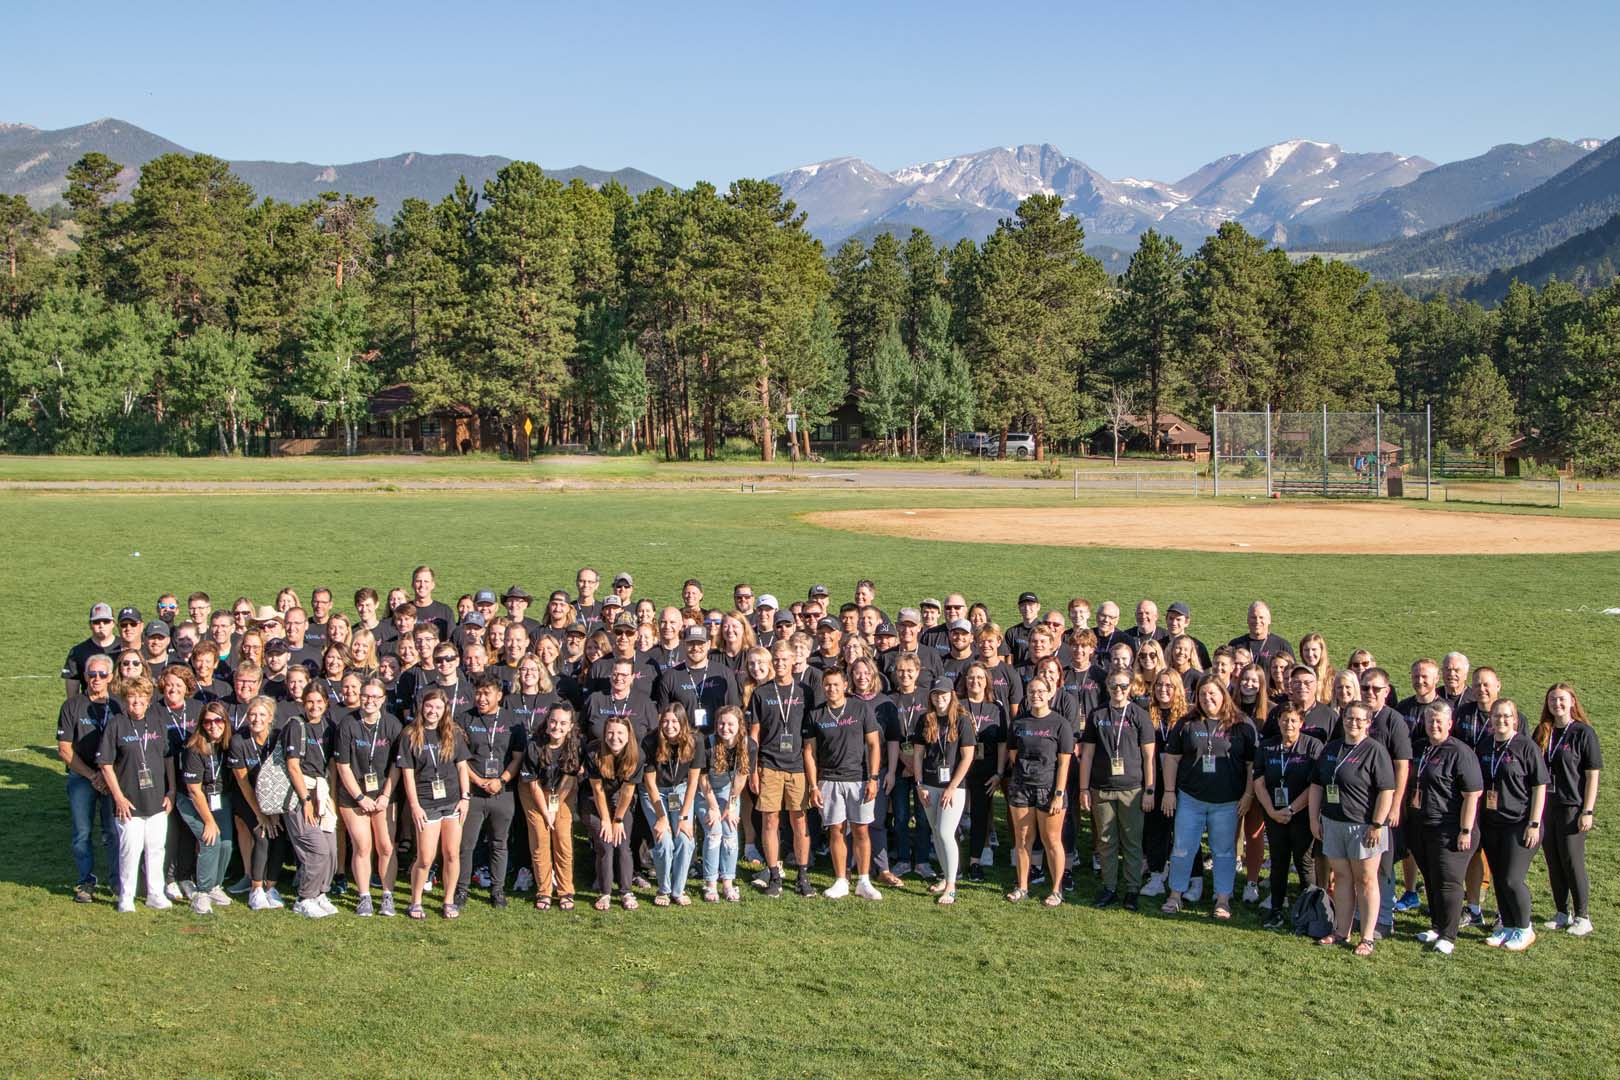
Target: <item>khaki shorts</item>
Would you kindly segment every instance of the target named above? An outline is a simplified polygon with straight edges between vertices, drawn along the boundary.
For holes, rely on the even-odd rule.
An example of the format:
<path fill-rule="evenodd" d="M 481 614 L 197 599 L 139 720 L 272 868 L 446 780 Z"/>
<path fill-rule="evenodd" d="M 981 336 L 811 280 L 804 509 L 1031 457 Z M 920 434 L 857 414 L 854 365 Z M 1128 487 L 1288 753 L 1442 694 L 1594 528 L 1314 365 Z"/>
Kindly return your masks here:
<path fill-rule="evenodd" d="M 761 812 L 804 811 L 808 805 L 806 780 L 803 772 L 788 772 L 762 768 L 757 807 Z"/>

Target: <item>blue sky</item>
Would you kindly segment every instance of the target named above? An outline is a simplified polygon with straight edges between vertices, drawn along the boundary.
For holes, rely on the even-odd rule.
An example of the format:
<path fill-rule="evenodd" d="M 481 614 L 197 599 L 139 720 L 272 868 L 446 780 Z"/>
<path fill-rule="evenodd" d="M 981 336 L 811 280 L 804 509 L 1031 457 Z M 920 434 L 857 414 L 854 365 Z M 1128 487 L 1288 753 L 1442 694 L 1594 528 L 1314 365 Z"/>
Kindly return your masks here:
<path fill-rule="evenodd" d="M 0 119 L 56 128 L 116 115 L 195 149 L 228 157 L 340 163 L 408 151 L 503 154 L 553 166 L 638 167 L 680 184 L 761 175 L 848 153 L 886 169 L 1003 144 L 1050 142 L 1108 175 L 1175 180 L 1220 155 L 1295 137 L 1334 141 L 1354 151 L 1391 150 L 1446 161 L 1477 154 L 1499 142 L 1620 135 L 1620 106 L 1609 53 L 1620 38 L 1620 3 L 1408 3 L 1302 4 L 1011 4 L 979 3 L 618 5 L 473 3 L 87 4 L 67 24 L 60 4 L 13 0 L 6 23 L 12 46 L 0 76 Z"/>

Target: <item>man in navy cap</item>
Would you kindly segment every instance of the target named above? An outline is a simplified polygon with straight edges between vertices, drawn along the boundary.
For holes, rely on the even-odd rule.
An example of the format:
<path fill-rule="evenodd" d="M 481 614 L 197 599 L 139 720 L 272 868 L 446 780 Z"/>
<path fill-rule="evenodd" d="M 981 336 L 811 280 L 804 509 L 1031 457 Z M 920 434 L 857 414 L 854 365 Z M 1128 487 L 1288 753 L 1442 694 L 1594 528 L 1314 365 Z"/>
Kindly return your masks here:
<path fill-rule="evenodd" d="M 89 616 L 90 635 L 70 649 L 61 671 L 66 699 L 84 693 L 87 689 L 83 675 L 84 662 L 95 655 L 113 656 L 118 646 L 118 638 L 114 628 L 114 616 L 112 608 L 107 603 L 97 603 L 92 606 Z"/>
<path fill-rule="evenodd" d="M 1021 622 L 1006 629 L 1003 639 L 1009 649 L 1015 666 L 1027 663 L 1028 642 L 1030 634 L 1038 621 L 1040 613 L 1040 601 L 1035 593 L 1026 591 L 1019 596 L 1017 601 Z"/>
<path fill-rule="evenodd" d="M 1166 628 L 1173 642 L 1175 637 L 1185 635 L 1192 641 L 1201 669 L 1208 670 L 1211 662 L 1209 651 L 1201 640 L 1190 634 L 1189 628 L 1190 620 L 1190 608 L 1185 602 L 1177 601 L 1170 606 L 1166 613 Z"/>

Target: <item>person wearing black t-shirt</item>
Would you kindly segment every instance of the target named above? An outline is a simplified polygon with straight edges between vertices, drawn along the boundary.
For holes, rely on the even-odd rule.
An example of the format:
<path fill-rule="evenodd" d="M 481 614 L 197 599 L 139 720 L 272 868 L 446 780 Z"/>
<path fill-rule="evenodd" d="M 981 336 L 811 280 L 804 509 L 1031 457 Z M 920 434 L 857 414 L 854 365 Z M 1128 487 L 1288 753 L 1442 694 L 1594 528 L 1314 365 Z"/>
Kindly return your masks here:
<path fill-rule="evenodd" d="M 455 901 L 458 907 L 465 905 L 472 876 L 473 851 L 487 825 L 491 905 L 497 908 L 507 907 L 505 888 L 509 841 L 516 805 L 511 784 L 520 771 L 526 736 L 522 726 L 500 707 L 502 690 L 498 679 L 486 673 L 474 680 L 474 709 L 457 719 L 468 746 L 468 811 L 464 819 Z"/>
<path fill-rule="evenodd" d="M 640 906 L 631 889 L 632 860 L 629 824 L 626 819 L 634 810 L 637 790 L 643 774 L 642 756 L 626 718 L 608 718 L 601 738 L 592 749 L 587 762 L 590 791 L 581 798 L 585 827 L 594 848 L 596 874 L 595 887 L 599 894 L 593 906 L 600 912 L 609 908 L 616 883 L 624 910 L 635 910 Z"/>
<path fill-rule="evenodd" d="M 372 915 L 371 886 L 374 852 L 376 872 L 382 884 L 381 915 L 394 916 L 394 886 L 397 876 L 397 858 L 394 850 L 392 805 L 399 772 L 394 764 L 402 724 L 391 714 L 383 711 L 388 692 L 375 678 L 362 687 L 358 712 L 337 722 L 332 759 L 335 767 L 331 785 L 335 789 L 338 812 L 347 834 L 352 880 L 358 892 L 356 915 Z"/>
<path fill-rule="evenodd" d="M 72 824 L 71 849 L 77 875 L 74 900 L 80 903 L 92 902 L 96 882 L 91 834 L 99 819 L 112 894 L 117 897 L 119 864 L 117 831 L 114 823 L 113 804 L 108 787 L 96 761 L 102 735 L 111 719 L 123 708 L 109 693 L 113 665 L 111 657 L 99 653 L 86 659 L 81 673 L 88 691 L 69 697 L 60 708 L 56 734 L 58 755 L 67 770 L 67 789 Z"/>
<path fill-rule="evenodd" d="M 735 884 L 743 789 L 759 749 L 748 739 L 746 719 L 738 706 L 723 706 L 717 713 L 706 756 L 708 764 L 700 779 L 700 793 L 695 812 L 704 832 L 702 847 L 702 868 L 705 902 L 714 903 L 722 899 L 734 903 L 740 901 L 740 893 Z"/>
<path fill-rule="evenodd" d="M 467 812 L 469 780 L 468 771 L 469 750 L 462 732 L 449 713 L 447 698 L 441 690 L 430 689 L 420 698 L 413 720 L 398 740 L 396 763 L 416 831 L 415 857 L 411 871 L 411 894 L 407 914 L 414 920 L 424 919 L 422 896 L 435 859 L 442 859 L 442 879 L 446 883 L 443 917 L 454 920 L 460 913 L 451 883 L 459 880 L 462 825 Z"/>
<path fill-rule="evenodd" d="M 780 897 L 783 873 L 780 858 L 780 814 L 788 813 L 801 895 L 811 895 L 808 874 L 810 847 L 805 812 L 809 804 L 803 761 L 803 730 L 810 706 L 811 691 L 795 677 L 795 649 L 789 641 L 778 641 L 772 650 L 773 680 L 755 687 L 748 706 L 749 736 L 760 749 L 748 784 L 761 814 L 760 838 L 767 871 L 766 896 Z"/>
<path fill-rule="evenodd" d="M 1392 692 L 1389 674 L 1383 668 L 1373 667 L 1361 673 L 1362 700 L 1369 708 L 1371 715 L 1370 737 L 1384 746 L 1391 758 L 1394 775 L 1395 794 L 1390 813 L 1386 851 L 1382 854 L 1379 874 L 1380 892 L 1377 931 L 1387 936 L 1393 932 L 1393 914 L 1417 909 L 1421 903 L 1415 888 L 1416 863 L 1407 858 L 1405 830 L 1402 825 L 1403 809 L 1413 753 L 1410 724 L 1388 704 Z M 1396 897 L 1394 868 L 1397 861 L 1404 862 L 1405 891 Z M 1341 708 L 1339 723 L 1342 727 L 1343 712 Z M 1341 733 L 1336 727 L 1335 738 Z"/>
<path fill-rule="evenodd" d="M 981 883 L 985 878 L 983 867 L 991 864 L 993 860 L 988 840 L 994 827 L 993 814 L 993 795 L 1006 768 L 1007 739 L 1010 723 L 1008 711 L 990 692 L 989 670 L 982 662 L 976 662 L 967 667 L 958 678 L 958 693 L 963 711 L 975 728 L 976 751 L 964 786 L 968 793 L 968 812 L 970 816 L 968 880 Z"/>
<path fill-rule="evenodd" d="M 1531 915 L 1531 897 L 1526 878 L 1536 850 L 1541 844 L 1543 819 L 1549 774 L 1543 756 L 1533 741 L 1519 730 L 1520 718 L 1514 701 L 1492 699 L 1490 717 L 1491 732 L 1480 745 L 1479 757 L 1484 789 L 1480 814 L 1481 842 L 1491 873 L 1502 925 L 1486 939 L 1486 944 L 1521 952 L 1536 940 Z"/>
<path fill-rule="evenodd" d="M 1550 929 L 1562 929 L 1579 938 L 1592 932 L 1589 910 L 1590 890 L 1585 862 L 1585 837 L 1593 826 L 1602 762 L 1598 738 L 1571 686 L 1561 682 L 1548 689 L 1535 735 L 1550 774 L 1545 839 L 1548 873 L 1557 915 L 1544 926 Z"/>
<path fill-rule="evenodd" d="M 583 763 L 583 754 L 574 709 L 560 702 L 547 709 L 542 719 L 525 720 L 525 729 L 529 736 L 520 770 L 520 797 L 527 825 L 531 868 L 536 890 L 535 909 L 549 910 L 555 892 L 560 910 L 573 910 L 572 831 L 574 799 Z"/>
<path fill-rule="evenodd" d="M 89 618 L 90 635 L 69 650 L 61 672 L 66 697 L 70 698 L 87 692 L 90 688 L 84 672 L 85 664 L 91 657 L 103 655 L 111 657 L 122 651 L 122 645 L 115 628 L 113 612 L 110 604 L 98 603 L 92 606 Z"/>
<path fill-rule="evenodd" d="M 227 889 L 232 893 L 248 892 L 248 910 L 255 911 L 280 908 L 285 906 L 274 884 L 286 860 L 287 844 L 280 812 L 265 812 L 257 800 L 256 783 L 261 768 L 273 751 L 275 703 L 267 697 L 259 697 L 248 705 L 246 723 L 232 736 L 227 763 L 237 783 L 237 795 L 231 800 L 237 843 L 244 873 L 243 878 Z"/>
<path fill-rule="evenodd" d="M 1253 764 L 1253 799 L 1266 815 L 1266 837 L 1272 860 L 1270 883 L 1271 910 L 1264 924 L 1267 929 L 1285 929 L 1289 922 L 1286 895 L 1290 856 L 1302 890 L 1317 883 L 1313 858 L 1313 838 L 1307 811 L 1312 774 L 1324 744 L 1314 735 L 1305 733 L 1301 711 L 1290 703 L 1271 715 L 1276 734 L 1262 740 Z"/>
<path fill-rule="evenodd" d="M 1090 711 L 1083 731 L 1079 780 L 1080 808 L 1092 813 L 1104 886 L 1092 905 L 1103 909 L 1117 901 L 1121 862 L 1124 869 L 1124 907 L 1136 911 L 1141 884 L 1143 815 L 1153 810 L 1154 764 L 1154 727 L 1147 709 L 1131 700 L 1131 678 L 1123 672 L 1110 673 L 1106 684 L 1108 702 Z"/>
<path fill-rule="evenodd" d="M 424 565 L 416 568 L 413 573 L 411 586 L 418 625 L 433 624 L 437 630 L 441 641 L 448 640 L 450 632 L 456 625 L 455 615 L 447 605 L 433 600 L 432 596 L 436 585 L 434 573 L 430 567 Z"/>
<path fill-rule="evenodd" d="M 1347 944 L 1353 919 L 1359 918 L 1362 937 L 1355 947 L 1356 956 L 1372 956 L 1379 899 L 1379 857 L 1388 844 L 1387 829 L 1396 795 L 1395 772 L 1384 744 L 1370 737 L 1371 709 L 1365 703 L 1348 704 L 1339 718 L 1343 736 L 1329 742 L 1318 759 L 1309 796 L 1312 833 L 1320 843 L 1333 871 L 1334 932 L 1318 940 L 1319 945 Z"/>
<path fill-rule="evenodd" d="M 1248 634 L 1236 636 L 1228 644 L 1232 649 L 1247 648 L 1253 661 L 1267 670 L 1273 657 L 1283 653 L 1292 658 L 1294 649 L 1285 638 L 1271 632 L 1272 614 L 1267 604 L 1262 601 L 1255 601 L 1248 609 Z"/>
<path fill-rule="evenodd" d="M 681 704 L 693 731 L 704 737 L 711 731 L 712 718 L 719 708 L 727 704 L 740 705 L 741 699 L 734 670 L 725 664 L 714 662 L 707 633 L 700 627 L 694 625 L 684 634 L 685 662 L 662 673 L 655 682 L 654 703 L 660 707 L 675 702 Z"/>
<path fill-rule="evenodd" d="M 835 879 L 824 895 L 833 901 L 850 895 L 849 875 L 851 862 L 857 879 L 855 894 L 863 899 L 878 900 L 882 898 L 870 881 L 871 850 L 870 827 L 874 819 L 878 782 L 876 778 L 882 749 L 877 720 L 865 701 L 847 696 L 848 678 L 840 667 L 825 671 L 822 703 L 809 712 L 803 727 L 806 788 L 828 834 L 829 850 Z M 844 832 L 847 826 L 852 843 L 846 847 Z"/>
<path fill-rule="evenodd" d="M 116 690 L 124 708 L 112 716 L 103 728 L 95 759 L 113 802 L 119 846 L 118 912 L 133 912 L 136 882 L 144 861 L 147 907 L 162 911 L 173 906 L 164 894 L 163 867 L 167 833 L 167 816 L 172 806 L 175 787 L 174 761 L 161 724 L 148 711 L 155 690 L 150 679 L 121 680 Z"/>
<path fill-rule="evenodd" d="M 660 708 L 656 730 L 643 740 L 641 809 L 647 819 L 650 831 L 656 883 L 655 907 L 688 906 L 691 901 L 685 890 L 695 846 L 695 810 L 701 773 L 706 766 L 707 741 L 703 734 L 694 732 L 682 703 L 673 700 Z"/>
<path fill-rule="evenodd" d="M 1423 713 L 1425 743 L 1417 760 L 1409 795 L 1408 816 L 1427 894 L 1430 929 L 1416 935 L 1420 943 L 1431 945 L 1439 953 L 1449 955 L 1453 949 L 1463 903 L 1466 869 L 1478 845 L 1478 814 L 1483 784 L 1478 757 L 1470 747 L 1451 737 L 1453 708 L 1442 700 L 1428 704 Z"/>
<path fill-rule="evenodd" d="M 280 733 L 290 783 L 302 806 L 281 816 L 298 863 L 296 885 L 299 897 L 293 912 L 313 919 L 331 915 L 336 910 L 327 897 L 337 865 L 337 813 L 328 778 L 334 733 L 325 694 L 313 685 L 305 690 L 303 717 L 290 720 Z"/>
<path fill-rule="evenodd" d="M 890 762 L 890 773 L 896 777 L 888 800 L 892 813 L 892 826 L 889 832 L 891 847 L 891 870 L 899 877 L 914 871 L 924 880 L 932 880 L 932 835 L 918 791 L 918 778 L 913 772 L 916 731 L 927 708 L 927 691 L 922 685 L 924 670 L 919 654 L 901 649 L 891 667 L 892 730 L 884 733 L 884 739 L 894 745 L 896 755 Z"/>
<path fill-rule="evenodd" d="M 181 746 L 179 776 L 185 792 L 178 800 L 180 817 L 192 835 L 195 848 L 195 890 L 192 900 L 192 908 L 195 914 L 208 914 L 217 906 L 227 906 L 232 902 L 224 888 L 224 875 L 233 851 L 231 818 L 225 781 L 231 731 L 223 707 L 212 702 L 199 717 L 198 728 Z"/>
<path fill-rule="evenodd" d="M 978 749 L 976 725 L 956 696 L 954 680 L 940 677 L 931 688 L 926 711 L 917 731 L 918 740 L 914 754 L 914 773 L 921 778 L 920 793 L 932 832 L 933 845 L 941 860 L 941 879 L 929 887 L 940 905 L 953 905 L 960 857 L 955 833 L 968 800 L 962 792 Z"/>
<path fill-rule="evenodd" d="M 1062 904 L 1060 877 L 1064 861 L 1062 834 L 1066 788 L 1076 741 L 1071 724 L 1049 707 L 1055 688 L 1043 678 L 1034 678 L 1026 688 L 1027 712 L 1013 723 L 1009 739 L 1007 798 L 1015 848 L 1017 885 L 1006 897 L 1014 903 L 1029 897 L 1031 849 L 1038 830 L 1050 872 L 1051 891 L 1042 903 L 1051 908 Z"/>
<path fill-rule="evenodd" d="M 1214 862 L 1214 914 L 1217 919 L 1230 919 L 1232 891 L 1236 868 L 1235 847 L 1238 823 L 1250 795 L 1248 781 L 1259 736 L 1252 724 L 1238 713 L 1226 688 L 1217 678 L 1207 678 L 1199 683 L 1191 711 L 1172 729 L 1160 758 L 1165 770 L 1163 812 L 1175 817 L 1174 852 L 1171 863 L 1170 894 L 1161 910 L 1170 915 L 1182 910 L 1183 896 L 1191 882 L 1194 858 L 1206 833 Z"/>

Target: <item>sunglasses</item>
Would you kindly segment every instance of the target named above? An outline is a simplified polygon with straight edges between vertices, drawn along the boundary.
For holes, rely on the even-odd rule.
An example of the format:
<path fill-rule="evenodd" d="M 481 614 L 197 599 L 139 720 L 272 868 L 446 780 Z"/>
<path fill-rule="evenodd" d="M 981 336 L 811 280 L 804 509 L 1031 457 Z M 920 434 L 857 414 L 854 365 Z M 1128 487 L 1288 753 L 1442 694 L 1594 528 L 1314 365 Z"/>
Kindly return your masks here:
<path fill-rule="evenodd" d="M 454 663 L 457 661 L 457 657 L 453 656 L 440 656 L 435 658 L 435 663 L 440 664 Z"/>
<path fill-rule="evenodd" d="M 94 679 L 103 679 L 110 678 L 111 673 L 106 671 L 88 671 L 85 678 Z"/>
<path fill-rule="evenodd" d="M 206 717 L 200 723 L 204 726 L 224 726 L 227 722 L 224 718 L 214 717 Z"/>

